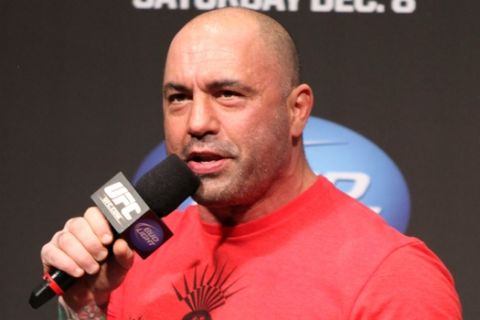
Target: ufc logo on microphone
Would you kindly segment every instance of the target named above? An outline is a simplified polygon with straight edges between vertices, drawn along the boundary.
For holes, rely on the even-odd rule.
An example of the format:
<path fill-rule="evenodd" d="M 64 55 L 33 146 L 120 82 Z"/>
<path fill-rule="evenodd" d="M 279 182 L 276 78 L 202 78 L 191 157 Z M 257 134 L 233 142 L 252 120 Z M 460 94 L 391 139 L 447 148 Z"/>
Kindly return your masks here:
<path fill-rule="evenodd" d="M 128 220 L 132 220 L 132 214 L 140 214 L 142 211 L 140 206 L 132 195 L 127 189 L 121 182 L 117 182 L 104 188 L 105 194 L 111 199 L 113 203 L 117 206 L 123 205 L 123 208 L 120 210 L 123 217 Z"/>

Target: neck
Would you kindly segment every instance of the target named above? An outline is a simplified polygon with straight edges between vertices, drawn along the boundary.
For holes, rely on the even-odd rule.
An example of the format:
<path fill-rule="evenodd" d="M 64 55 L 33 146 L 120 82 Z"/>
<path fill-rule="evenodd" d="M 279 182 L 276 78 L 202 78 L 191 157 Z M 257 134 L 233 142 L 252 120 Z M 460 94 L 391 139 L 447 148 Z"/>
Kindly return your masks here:
<path fill-rule="evenodd" d="M 316 179 L 316 176 L 309 166 L 305 159 L 296 165 L 294 170 L 291 170 L 275 179 L 265 193 L 251 203 L 241 205 L 223 206 L 199 206 L 199 211 L 201 219 L 208 223 L 217 223 L 227 227 L 231 227 L 239 224 L 244 223 L 260 218 L 269 214 L 291 201 L 311 186 Z"/>

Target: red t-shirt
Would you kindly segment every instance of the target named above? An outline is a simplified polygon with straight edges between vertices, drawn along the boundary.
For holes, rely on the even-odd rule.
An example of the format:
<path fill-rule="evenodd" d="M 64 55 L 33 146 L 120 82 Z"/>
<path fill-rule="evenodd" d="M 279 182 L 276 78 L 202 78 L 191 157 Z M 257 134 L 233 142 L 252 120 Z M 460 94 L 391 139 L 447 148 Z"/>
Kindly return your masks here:
<path fill-rule="evenodd" d="M 136 256 L 134 265 L 121 285 L 111 294 L 107 319 L 149 320 L 154 319 L 214 319 L 218 320 L 277 319 L 461 319 L 461 308 L 451 275 L 439 259 L 418 239 L 404 236 L 390 227 L 375 213 L 339 191 L 324 178 L 319 177 L 313 186 L 286 205 L 264 217 L 232 228 L 227 228 L 203 223 L 199 217 L 196 206 L 191 207 L 184 213 L 173 213 L 164 220 L 175 235 L 145 261 Z"/>

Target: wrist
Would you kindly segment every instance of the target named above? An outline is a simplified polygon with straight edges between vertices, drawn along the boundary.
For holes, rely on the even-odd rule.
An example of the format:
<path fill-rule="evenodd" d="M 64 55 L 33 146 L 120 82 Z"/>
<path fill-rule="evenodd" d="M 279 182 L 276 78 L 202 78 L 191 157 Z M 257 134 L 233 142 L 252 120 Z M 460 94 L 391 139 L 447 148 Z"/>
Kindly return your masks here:
<path fill-rule="evenodd" d="M 97 304 L 97 303 L 94 299 L 86 300 L 82 303 L 75 303 L 73 306 L 67 303 L 63 297 L 59 297 L 58 303 L 59 319 L 62 320 L 81 320 L 85 319 L 96 320 L 106 320 L 106 303 L 102 305 Z"/>

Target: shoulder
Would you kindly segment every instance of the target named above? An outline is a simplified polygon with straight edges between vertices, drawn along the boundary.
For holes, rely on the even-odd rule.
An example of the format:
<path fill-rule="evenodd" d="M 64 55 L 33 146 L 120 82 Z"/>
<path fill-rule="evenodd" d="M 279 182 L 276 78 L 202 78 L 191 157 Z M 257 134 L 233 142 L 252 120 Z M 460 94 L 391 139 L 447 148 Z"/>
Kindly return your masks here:
<path fill-rule="evenodd" d="M 352 311 L 352 319 L 461 319 L 461 308 L 458 296 L 456 292 L 453 279 L 448 270 L 440 260 L 424 243 L 417 239 L 411 238 L 415 240 L 393 250 L 383 259 L 367 280 L 357 298 Z"/>
<path fill-rule="evenodd" d="M 461 307 L 452 276 L 438 257 L 420 240 L 402 234 L 385 223 L 381 217 L 360 203 L 344 194 L 324 181 L 323 208 L 328 208 L 328 215 L 323 211 L 325 225 L 321 233 L 335 244 L 330 257 L 336 257 L 341 274 L 349 275 L 351 289 L 356 293 L 350 319 L 461 319 Z"/>

